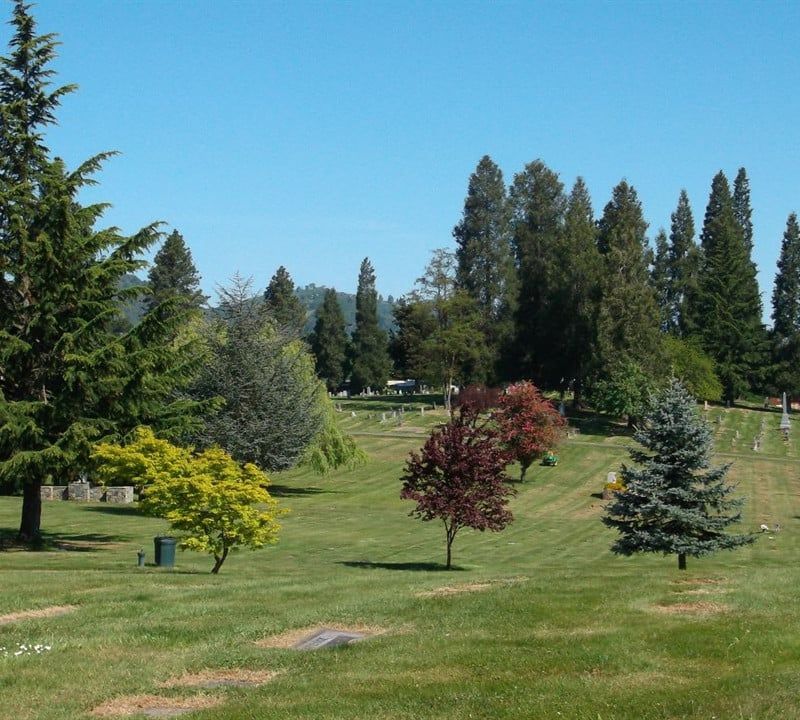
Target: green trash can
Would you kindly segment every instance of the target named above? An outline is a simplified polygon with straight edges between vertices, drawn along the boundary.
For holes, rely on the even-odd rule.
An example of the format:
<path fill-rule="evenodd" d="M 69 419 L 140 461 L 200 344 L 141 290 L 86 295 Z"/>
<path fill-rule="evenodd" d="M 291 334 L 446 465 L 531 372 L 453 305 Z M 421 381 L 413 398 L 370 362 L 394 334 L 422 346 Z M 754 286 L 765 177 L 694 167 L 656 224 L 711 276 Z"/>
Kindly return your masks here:
<path fill-rule="evenodd" d="M 177 543 L 177 539 L 173 537 L 168 537 L 160 536 L 154 538 L 154 546 L 155 562 L 157 566 L 164 567 L 174 567 L 175 561 L 175 550 Z"/>

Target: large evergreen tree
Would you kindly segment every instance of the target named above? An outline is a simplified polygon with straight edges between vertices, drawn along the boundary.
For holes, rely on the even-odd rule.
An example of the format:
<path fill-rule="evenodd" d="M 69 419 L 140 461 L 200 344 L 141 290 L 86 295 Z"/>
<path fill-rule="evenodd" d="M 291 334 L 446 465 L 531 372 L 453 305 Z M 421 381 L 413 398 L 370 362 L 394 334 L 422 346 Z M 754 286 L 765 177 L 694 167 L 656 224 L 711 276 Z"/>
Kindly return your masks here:
<path fill-rule="evenodd" d="M 559 176 L 539 160 L 530 163 L 514 177 L 510 193 L 513 241 L 519 278 L 519 296 L 516 315 L 517 375 L 531 377 L 539 384 L 551 386 L 555 379 L 549 376 L 551 348 L 555 333 L 560 331 L 552 315 L 556 251 L 563 228 L 563 220 L 567 202 Z"/>
<path fill-rule="evenodd" d="M 748 389 L 764 362 L 764 332 L 761 320 L 761 303 L 756 274 L 740 224 L 737 220 L 727 178 L 721 171 L 714 178 L 701 236 L 702 252 L 702 263 L 699 274 L 696 306 L 692 314 L 696 319 L 697 331 L 708 354 L 716 361 L 717 373 L 724 387 L 724 399 L 732 404 L 738 395 Z"/>
<path fill-rule="evenodd" d="M 335 289 L 328 289 L 325 293 L 323 302 L 318 312 L 314 330 L 310 339 L 311 350 L 316 359 L 316 365 L 317 375 L 324 380 L 329 391 L 334 392 L 340 387 L 345 378 L 345 370 L 348 340 L 344 317 L 338 301 Z"/>
<path fill-rule="evenodd" d="M 666 233 L 662 227 L 656 235 L 654 243 L 655 247 L 651 269 L 651 280 L 656 297 L 656 301 L 659 311 L 660 329 L 665 332 L 670 329 L 671 321 L 671 308 L 669 288 L 669 245 Z"/>
<path fill-rule="evenodd" d="M 306 309 L 295 293 L 295 285 L 290 275 L 284 266 L 280 266 L 271 279 L 264 293 L 264 310 L 281 333 L 290 338 L 298 338 L 302 335 L 306 319 Z"/>
<path fill-rule="evenodd" d="M 70 172 L 59 159 L 52 160 L 43 140 L 43 130 L 55 121 L 54 114 L 61 98 L 71 87 L 50 88 L 51 63 L 55 55 L 55 36 L 38 34 L 26 3 L 15 3 L 10 56 L 0 59 L 0 483 L 24 491 L 19 537 L 25 542 L 39 537 L 41 517 L 40 485 L 75 480 L 87 469 L 91 443 L 102 438 L 121 438 L 138 424 L 151 424 L 166 434 L 184 431 L 191 423 L 193 405 L 173 394 L 194 368 L 191 345 L 178 339 L 176 328 L 185 318 L 169 301 L 147 315 L 136 328 L 118 337 L 111 329 L 125 292 L 119 290 L 123 277 L 145 265 L 136 257 L 159 237 L 155 227 L 148 227 L 128 239 L 111 230 L 93 230 L 104 205 L 82 206 L 77 199 L 107 155 L 97 155 Z"/>
<path fill-rule="evenodd" d="M 208 299 L 199 288 L 200 277 L 194 264 L 191 253 L 182 236 L 177 230 L 173 230 L 154 257 L 154 262 L 148 274 L 148 282 L 151 293 L 146 299 L 145 305 L 150 310 L 169 298 L 178 298 L 179 304 L 198 310 Z"/>
<path fill-rule="evenodd" d="M 598 347 L 602 373 L 608 373 L 614 366 L 632 362 L 648 375 L 659 373 L 661 359 L 659 329 L 659 317 L 655 294 L 649 281 L 648 270 L 648 258 L 649 250 L 646 235 L 647 224 L 644 219 L 640 202 L 634 188 L 624 180 L 615 187 L 598 225 L 598 243 L 603 259 L 602 298 L 600 304 L 598 323 Z"/>
<path fill-rule="evenodd" d="M 795 394 L 800 390 L 800 228 L 796 214 L 792 213 L 788 217 L 780 252 L 772 299 L 772 315 L 773 323 L 772 343 L 773 353 L 772 384 L 776 392 L 785 391 Z"/>
<path fill-rule="evenodd" d="M 681 190 L 676 210 L 672 213 L 669 243 L 667 294 L 668 311 L 667 328 L 671 333 L 683 336 L 692 334 L 689 307 L 697 292 L 697 279 L 700 261 L 700 251 L 694 239 L 695 232 L 693 215 L 686 190 Z"/>
<path fill-rule="evenodd" d="M 709 424 L 699 417 L 695 401 L 674 379 L 658 398 L 634 437 L 645 449 L 632 448 L 630 454 L 635 466 L 623 466 L 622 477 L 625 489 L 617 494 L 607 508 L 603 522 L 621 533 L 611 550 L 623 556 L 645 551 L 678 555 L 679 569 L 686 569 L 686 556 L 699 557 L 723 549 L 732 549 L 754 541 L 752 535 L 727 534 L 724 529 L 739 521 L 742 499 L 731 498 L 735 488 L 724 481 L 730 465 L 710 469 L 712 434 Z"/>
<path fill-rule="evenodd" d="M 229 287 L 220 290 L 220 312 L 208 328 L 206 343 L 209 349 L 209 357 L 193 388 L 194 397 L 209 401 L 221 397 L 225 404 L 204 418 L 204 424 L 194 438 L 201 447 L 218 445 L 238 461 L 253 463 L 264 470 L 282 470 L 293 466 L 301 459 L 323 426 L 325 409 L 319 381 L 315 374 L 313 360 L 303 343 L 280 332 L 260 310 L 250 293 L 250 283 L 236 276 Z"/>
<path fill-rule="evenodd" d="M 734 183 L 732 200 L 733 204 L 733 210 L 736 221 L 742 232 L 743 239 L 747 250 L 748 256 L 752 253 L 753 245 L 753 235 L 752 212 L 750 196 L 750 184 L 744 166 L 738 170 Z"/>
<path fill-rule="evenodd" d="M 489 369 L 492 374 L 496 371 L 501 354 L 507 346 L 513 332 L 513 313 L 516 301 L 516 274 L 510 242 L 509 208 L 502 172 L 489 156 L 484 156 L 471 176 L 461 219 L 452 232 L 456 242 L 457 286 L 474 300 L 480 312 L 481 328 L 489 350 L 493 357 Z"/>
<path fill-rule="evenodd" d="M 367 257 L 361 262 L 356 297 L 356 323 L 351 345 L 352 351 L 352 364 L 350 388 L 353 393 L 358 393 L 367 388 L 382 389 L 387 383 L 390 366 L 386 333 L 378 326 L 377 311 L 377 292 L 375 286 L 375 275 L 373 267 Z"/>
<path fill-rule="evenodd" d="M 601 259 L 597 246 L 597 231 L 589 192 L 582 178 L 577 178 L 569 196 L 564 217 L 563 230 L 556 245 L 553 272 L 552 302 L 550 307 L 552 332 L 549 356 L 546 360 L 548 375 L 556 380 L 563 378 L 559 388 L 573 387 L 575 404 L 579 405 L 584 384 L 594 367 L 597 338 L 597 316 L 600 297 Z"/>

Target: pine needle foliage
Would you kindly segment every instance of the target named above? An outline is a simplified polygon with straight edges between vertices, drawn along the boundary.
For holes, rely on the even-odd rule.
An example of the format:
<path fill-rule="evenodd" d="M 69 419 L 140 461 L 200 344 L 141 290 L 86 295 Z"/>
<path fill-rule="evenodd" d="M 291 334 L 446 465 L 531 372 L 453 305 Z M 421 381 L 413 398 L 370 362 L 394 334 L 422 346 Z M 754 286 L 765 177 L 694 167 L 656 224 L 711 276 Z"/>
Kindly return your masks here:
<path fill-rule="evenodd" d="M 0 59 L 0 486 L 24 492 L 19 539 L 28 543 L 39 537 L 41 517 L 40 485 L 74 480 L 87 469 L 91 443 L 101 438 L 119 438 L 145 422 L 168 434 L 180 434 L 191 426 L 197 405 L 181 397 L 178 391 L 196 369 L 200 359 L 189 340 L 179 340 L 177 330 L 184 317 L 168 302 L 147 316 L 140 325 L 119 337 L 112 332 L 120 303 L 137 292 L 119 290 L 123 276 L 142 268 L 141 253 L 161 236 L 154 224 L 127 238 L 114 229 L 94 230 L 106 206 L 83 206 L 77 201 L 82 188 L 95 183 L 94 176 L 110 153 L 96 155 L 71 171 L 43 145 L 43 129 L 53 123 L 60 100 L 72 87 L 49 88 L 56 43 L 53 35 L 38 35 L 27 4 L 15 3 L 10 56 Z"/>
<path fill-rule="evenodd" d="M 740 521 L 743 498 L 732 498 L 735 487 L 725 482 L 731 464 L 711 468 L 712 432 L 708 424 L 699 417 L 694 400 L 678 381 L 673 379 L 668 386 L 653 402 L 634 438 L 642 447 L 634 447 L 629 450 L 633 466 L 623 465 L 622 474 L 625 491 L 617 493 L 607 508 L 603 523 L 619 532 L 620 536 L 611 548 L 614 553 L 628 556 L 640 552 L 649 552 L 678 555 L 679 569 L 685 569 L 687 556 L 700 557 L 719 550 L 736 548 L 753 542 L 755 536 L 748 534 L 728 534 L 725 529 Z"/>

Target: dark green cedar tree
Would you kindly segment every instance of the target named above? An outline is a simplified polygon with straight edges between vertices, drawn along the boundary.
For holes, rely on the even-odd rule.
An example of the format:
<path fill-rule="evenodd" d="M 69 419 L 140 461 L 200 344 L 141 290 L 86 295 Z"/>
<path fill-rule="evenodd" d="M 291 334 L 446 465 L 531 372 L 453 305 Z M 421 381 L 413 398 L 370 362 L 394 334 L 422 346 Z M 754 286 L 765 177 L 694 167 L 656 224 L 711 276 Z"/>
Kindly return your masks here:
<path fill-rule="evenodd" d="M 772 317 L 773 321 L 772 344 L 772 386 L 775 392 L 785 391 L 795 395 L 800 393 L 800 228 L 796 214 L 792 213 L 788 217 L 777 265 L 778 269 L 775 280 L 772 298 Z"/>
<path fill-rule="evenodd" d="M 198 310 L 205 304 L 208 298 L 199 288 L 200 276 L 194 264 L 190 250 L 186 245 L 183 237 L 177 230 L 173 230 L 155 255 L 153 263 L 148 275 L 148 283 L 151 293 L 146 299 L 145 304 L 148 309 L 152 309 L 169 298 L 177 298 L 179 303 L 193 309 Z"/>
<path fill-rule="evenodd" d="M 56 43 L 54 34 L 37 35 L 35 21 L 24 2 L 14 3 L 10 55 L 0 59 L 0 484 L 23 492 L 19 540 L 30 543 L 41 536 L 41 485 L 77 480 L 88 468 L 91 445 L 98 440 L 121 440 L 138 425 L 149 424 L 168 438 L 191 430 L 198 406 L 180 395 L 178 390 L 198 368 L 199 356 L 193 343 L 177 334 L 185 316 L 168 302 L 147 315 L 137 327 L 118 335 L 113 332 L 120 305 L 138 291 L 119 290 L 125 276 L 145 266 L 140 254 L 160 237 L 156 226 L 148 226 L 131 237 L 123 237 L 114 229 L 94 230 L 105 205 L 82 206 L 77 199 L 109 154 L 96 155 L 71 171 L 44 146 L 43 130 L 54 122 L 59 101 L 74 86 L 50 87 Z"/>
<path fill-rule="evenodd" d="M 667 300 L 668 306 L 667 328 L 670 333 L 684 337 L 693 334 L 686 308 L 697 294 L 697 279 L 701 257 L 699 248 L 694 238 L 695 234 L 694 221 L 688 195 L 685 190 L 681 190 L 676 210 L 672 213 L 669 241 Z"/>
<path fill-rule="evenodd" d="M 325 292 L 323 302 L 318 311 L 315 326 L 310 339 L 311 350 L 315 357 L 317 374 L 326 384 L 327 390 L 334 392 L 340 387 L 345 378 L 348 340 L 343 312 L 339 303 L 335 289 L 329 289 Z"/>
<path fill-rule="evenodd" d="M 388 353 L 388 335 L 379 327 L 377 315 L 377 292 L 375 286 L 375 275 L 373 267 L 368 258 L 363 259 L 360 268 L 356 298 L 356 309 L 355 328 L 351 342 L 352 361 L 350 383 L 350 392 L 357 394 L 370 387 L 373 391 L 384 388 L 388 379 L 391 364 Z"/>
<path fill-rule="evenodd" d="M 656 295 L 656 302 L 659 310 L 660 328 L 662 332 L 666 332 L 670 329 L 671 313 L 669 290 L 669 244 L 666 232 L 661 228 L 657 233 L 654 241 L 655 249 L 650 274 L 651 282 Z"/>
<path fill-rule="evenodd" d="M 264 293 L 264 310 L 274 323 L 279 332 L 291 338 L 298 338 L 302 335 L 306 320 L 306 310 L 303 304 L 296 295 L 294 282 L 284 266 L 280 266 L 271 279 Z"/>
<path fill-rule="evenodd" d="M 615 494 L 602 519 L 606 525 L 617 530 L 620 536 L 612 546 L 613 553 L 629 556 L 641 552 L 647 552 L 678 555 L 678 569 L 686 570 L 686 557 L 699 557 L 724 549 L 733 549 L 753 542 L 754 535 L 726 533 L 726 528 L 738 522 L 743 499 L 731 497 L 736 488 L 725 481 L 730 465 L 711 468 L 712 430 L 698 414 L 695 401 L 674 378 L 656 399 L 633 438 L 643 447 L 629 450 L 633 466 L 623 465 L 621 475 L 626 490 Z"/>
<path fill-rule="evenodd" d="M 539 159 L 526 165 L 524 169 L 515 175 L 510 192 L 510 203 L 512 211 L 512 242 L 516 258 L 519 291 L 516 315 L 517 362 L 514 374 L 518 377 L 529 377 L 540 387 L 551 387 L 561 378 L 561 371 L 551 349 L 555 334 L 561 331 L 553 301 L 554 277 L 556 270 L 556 251 L 563 229 L 564 214 L 567 203 L 560 177 Z"/>
<path fill-rule="evenodd" d="M 456 281 L 459 289 L 472 298 L 479 308 L 481 330 L 485 338 L 490 357 L 484 380 L 494 380 L 500 371 L 501 356 L 507 351 L 513 334 L 513 317 L 516 304 L 516 273 L 510 239 L 510 210 L 502 172 L 488 155 L 482 158 L 470 178 L 461 220 L 452 231 L 457 245 L 456 254 L 457 264 Z"/>
<path fill-rule="evenodd" d="M 724 386 L 723 399 L 732 404 L 738 396 L 750 388 L 756 375 L 764 365 L 764 329 L 761 322 L 762 308 L 755 267 L 751 259 L 741 226 L 736 218 L 728 181 L 721 170 L 714 178 L 701 236 L 702 262 L 698 278 L 697 296 L 692 314 L 705 351 L 715 360 L 717 374 Z"/>
<path fill-rule="evenodd" d="M 601 375 L 608 375 L 616 365 L 636 364 L 643 373 L 655 378 L 663 371 L 663 358 L 660 345 L 659 316 L 655 293 L 649 280 L 648 267 L 649 249 L 646 234 L 647 224 L 644 219 L 641 205 L 634 187 L 623 180 L 614 189 L 598 225 L 598 244 L 602 257 L 602 293 L 598 321 L 598 351 Z"/>

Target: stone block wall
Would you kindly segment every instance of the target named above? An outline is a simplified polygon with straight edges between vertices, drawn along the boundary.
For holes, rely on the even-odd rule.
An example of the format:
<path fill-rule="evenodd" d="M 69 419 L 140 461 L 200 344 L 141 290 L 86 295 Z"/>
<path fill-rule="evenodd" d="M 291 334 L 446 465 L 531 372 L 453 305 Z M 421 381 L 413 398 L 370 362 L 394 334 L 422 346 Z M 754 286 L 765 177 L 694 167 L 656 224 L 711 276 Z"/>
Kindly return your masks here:
<path fill-rule="evenodd" d="M 71 483 L 66 486 L 42 486 L 40 490 L 40 496 L 42 500 L 65 500 L 85 502 L 89 501 L 96 502 L 103 501 L 118 504 L 126 504 L 134 502 L 134 488 L 130 486 L 107 487 L 99 486 L 92 486 L 88 483 Z"/>

